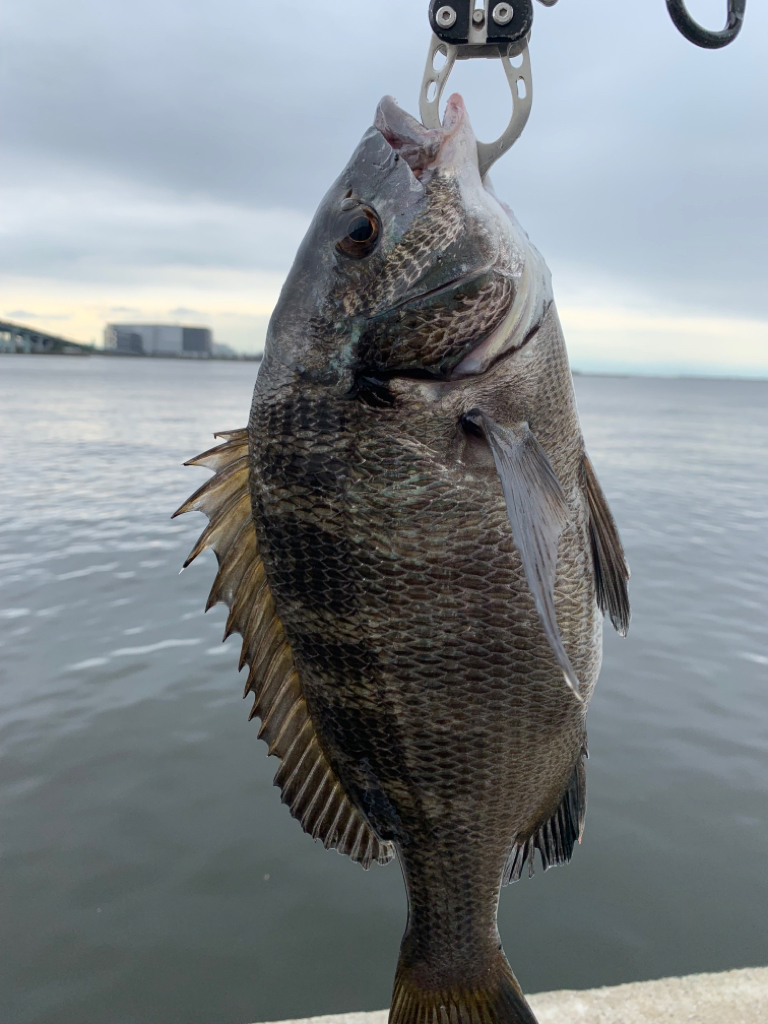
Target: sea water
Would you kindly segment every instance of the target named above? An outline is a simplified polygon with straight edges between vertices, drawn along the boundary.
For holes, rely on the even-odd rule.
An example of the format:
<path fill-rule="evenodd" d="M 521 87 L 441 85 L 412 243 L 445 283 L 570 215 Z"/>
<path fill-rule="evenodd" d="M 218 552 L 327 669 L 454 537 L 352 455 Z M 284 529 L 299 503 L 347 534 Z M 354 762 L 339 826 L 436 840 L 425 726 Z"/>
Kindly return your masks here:
<path fill-rule="evenodd" d="M 256 369 L 253 363 L 0 355 L 0 716 L 2 941 L 0 999 L 3 1024 L 228 1024 L 387 1006 L 407 907 L 397 865 L 364 871 L 303 835 L 271 784 L 277 765 L 257 738 L 237 672 L 238 638 L 220 644 L 226 610 L 202 612 L 216 562 L 208 551 L 180 576 L 179 568 L 206 520 L 196 513 L 171 521 L 170 514 L 208 475 L 180 463 L 213 444 L 212 431 L 245 427 Z M 603 670 L 589 714 L 588 810 L 584 840 L 569 864 L 503 890 L 499 925 L 507 954 L 525 991 L 589 986 L 768 963 L 768 382 L 583 377 L 575 383 L 588 448 L 621 529 L 631 569 L 632 626 L 624 641 L 607 628 Z"/>

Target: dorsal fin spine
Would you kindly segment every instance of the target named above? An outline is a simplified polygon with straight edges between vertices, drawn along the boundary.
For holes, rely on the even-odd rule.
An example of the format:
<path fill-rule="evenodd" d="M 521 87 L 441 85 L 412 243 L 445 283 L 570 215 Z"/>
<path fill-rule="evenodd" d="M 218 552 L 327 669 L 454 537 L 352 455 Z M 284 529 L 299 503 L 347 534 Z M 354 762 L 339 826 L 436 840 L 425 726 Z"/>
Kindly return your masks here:
<path fill-rule="evenodd" d="M 234 595 L 247 569 L 258 555 L 258 546 L 252 524 L 250 520 L 246 520 L 236 535 L 221 562 L 206 604 L 206 612 L 218 602 L 223 601 L 227 602 L 227 594 Z"/>
<path fill-rule="evenodd" d="M 302 827 L 308 830 L 308 826 L 313 816 L 314 811 L 317 805 L 325 800 L 328 789 L 332 784 L 331 779 L 326 775 L 320 785 L 316 787 L 311 799 L 304 810 L 301 820 Z M 303 796 L 309 781 L 308 779 L 300 796 L 299 801 Z"/>
<path fill-rule="evenodd" d="M 213 434 L 214 438 L 224 438 L 231 442 L 243 441 L 248 442 L 248 427 L 231 430 L 219 431 Z"/>
<path fill-rule="evenodd" d="M 246 571 L 234 596 L 225 628 L 224 639 L 235 632 L 239 632 L 244 617 L 245 607 L 254 601 L 254 593 L 260 577 L 266 578 L 262 560 L 257 557 Z"/>
<path fill-rule="evenodd" d="M 247 441 L 242 443 L 236 444 L 229 442 L 216 446 L 185 462 L 184 466 L 200 466 L 211 469 L 217 473 L 222 471 L 242 457 L 247 457 L 248 451 Z"/>
<path fill-rule="evenodd" d="M 243 700 L 247 697 L 249 693 L 254 692 L 255 696 L 255 692 L 253 688 L 255 680 L 253 674 L 249 671 L 244 688 L 243 695 Z M 243 663 L 245 660 L 243 657 Z M 242 668 L 242 664 L 240 667 Z"/>
<path fill-rule="evenodd" d="M 312 757 L 303 762 L 304 766 L 308 767 L 308 771 L 301 782 L 297 791 L 291 798 L 291 802 L 297 809 L 301 809 L 302 802 L 306 794 L 313 791 L 311 783 L 317 773 L 320 766 L 320 752 L 319 747 L 315 747 L 312 753 Z M 305 815 L 303 812 L 299 820 L 303 823 Z"/>
<path fill-rule="evenodd" d="M 216 554 L 217 564 L 221 562 L 222 555 L 218 548 L 219 539 L 225 538 L 227 532 L 231 527 L 232 521 L 236 522 L 243 517 L 237 513 L 242 512 L 239 506 L 243 503 L 248 511 L 248 496 L 236 493 L 221 510 L 214 514 L 184 563 L 185 569 L 206 547 L 213 547 Z"/>
<path fill-rule="evenodd" d="M 261 617 L 266 618 L 272 614 L 272 601 L 262 564 L 262 579 L 258 584 L 253 599 L 253 605 L 248 614 L 247 624 L 240 631 L 244 638 L 237 671 L 241 671 L 246 662 L 251 656 L 254 637 L 258 635 L 254 627 L 254 623 L 260 621 Z"/>
<path fill-rule="evenodd" d="M 221 508 L 239 489 L 241 482 L 239 474 L 244 473 L 247 481 L 247 454 L 236 460 L 204 484 L 172 514 L 172 518 L 193 510 L 201 511 L 210 517 L 213 513 Z"/>
<path fill-rule="evenodd" d="M 252 658 L 249 677 L 252 681 L 251 688 L 257 696 L 262 690 L 266 678 L 265 670 L 271 663 L 275 655 L 279 653 L 284 640 L 281 627 L 274 617 L 265 627 L 261 643 L 257 645 L 255 654 Z"/>
<path fill-rule="evenodd" d="M 257 697 L 256 703 L 263 706 L 262 722 L 259 732 L 259 739 L 273 726 L 276 720 L 282 721 L 295 700 L 295 680 L 292 667 L 287 667 L 281 677 L 277 670 L 274 677 L 279 679 L 279 685 L 274 688 L 274 693 L 269 699 L 266 695 Z"/>
<path fill-rule="evenodd" d="M 276 613 L 272 596 L 265 578 L 264 585 L 260 587 L 255 599 L 246 624 L 242 632 L 243 638 L 243 649 L 245 653 L 245 658 L 252 659 L 255 652 L 254 644 L 260 641 L 262 632 L 270 621 L 275 617 Z"/>
<path fill-rule="evenodd" d="M 269 743 L 269 751 L 270 755 L 277 754 L 279 750 L 281 743 L 290 728 L 293 718 L 303 703 L 303 697 L 299 696 L 295 697 L 293 704 L 288 709 L 282 722 L 275 736 Z"/>
<path fill-rule="evenodd" d="M 292 668 L 285 659 L 281 659 L 276 662 L 272 676 L 264 683 L 255 700 L 262 723 L 259 734 L 260 737 L 274 730 L 292 703 L 292 693 L 296 690 L 297 680 L 292 673 Z"/>

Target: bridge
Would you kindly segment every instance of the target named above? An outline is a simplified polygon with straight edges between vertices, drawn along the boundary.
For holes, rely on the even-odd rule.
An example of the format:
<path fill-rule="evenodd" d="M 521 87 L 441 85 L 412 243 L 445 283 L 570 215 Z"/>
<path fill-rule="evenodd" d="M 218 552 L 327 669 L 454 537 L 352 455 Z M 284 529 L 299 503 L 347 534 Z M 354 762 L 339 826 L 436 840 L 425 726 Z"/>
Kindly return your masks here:
<path fill-rule="evenodd" d="M 94 352 L 94 345 L 84 345 L 38 329 L 7 321 L 0 321 L 0 353 L 64 354 L 71 355 L 88 355 Z"/>

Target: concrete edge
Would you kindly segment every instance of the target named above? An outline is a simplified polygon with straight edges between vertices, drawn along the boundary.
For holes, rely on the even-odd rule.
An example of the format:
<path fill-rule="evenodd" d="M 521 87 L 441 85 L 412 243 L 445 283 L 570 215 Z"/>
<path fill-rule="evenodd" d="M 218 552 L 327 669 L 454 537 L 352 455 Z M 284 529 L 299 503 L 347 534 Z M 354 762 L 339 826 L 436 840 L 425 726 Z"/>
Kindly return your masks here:
<path fill-rule="evenodd" d="M 699 974 L 585 990 L 564 990 L 533 995 L 528 998 L 540 1024 L 572 1024 L 581 1020 L 593 1024 L 723 1024 L 768 1024 L 768 966 L 705 974 Z M 280 1022 L 275 1024 L 387 1024 L 387 1010 L 347 1013 Z"/>

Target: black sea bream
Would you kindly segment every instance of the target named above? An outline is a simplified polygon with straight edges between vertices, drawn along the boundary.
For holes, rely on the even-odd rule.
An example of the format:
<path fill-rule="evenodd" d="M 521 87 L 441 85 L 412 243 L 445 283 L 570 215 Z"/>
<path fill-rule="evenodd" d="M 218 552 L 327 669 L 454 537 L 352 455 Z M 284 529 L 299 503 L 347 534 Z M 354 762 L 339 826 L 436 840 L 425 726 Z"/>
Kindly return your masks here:
<path fill-rule="evenodd" d="M 410 910 L 396 975 L 390 1020 L 397 1024 L 535 1021 L 499 944 L 496 913 L 501 886 L 532 868 L 537 849 L 544 868 L 569 860 L 583 827 L 585 808 L 586 711 L 600 666 L 602 611 L 623 634 L 628 626 L 627 569 L 614 520 L 584 450 L 566 353 L 546 265 L 478 169 L 476 143 L 460 96 L 453 96 L 441 130 L 427 130 L 386 97 L 348 165 L 323 200 L 297 255 L 270 324 L 247 429 L 225 433 L 223 445 L 191 461 L 216 473 L 179 511 L 202 510 L 211 522 L 190 556 L 212 545 L 221 565 L 209 599 L 230 605 L 227 633 L 240 631 L 261 735 L 281 762 L 275 780 L 291 812 L 309 834 L 366 866 L 398 857 L 406 883 Z"/>

